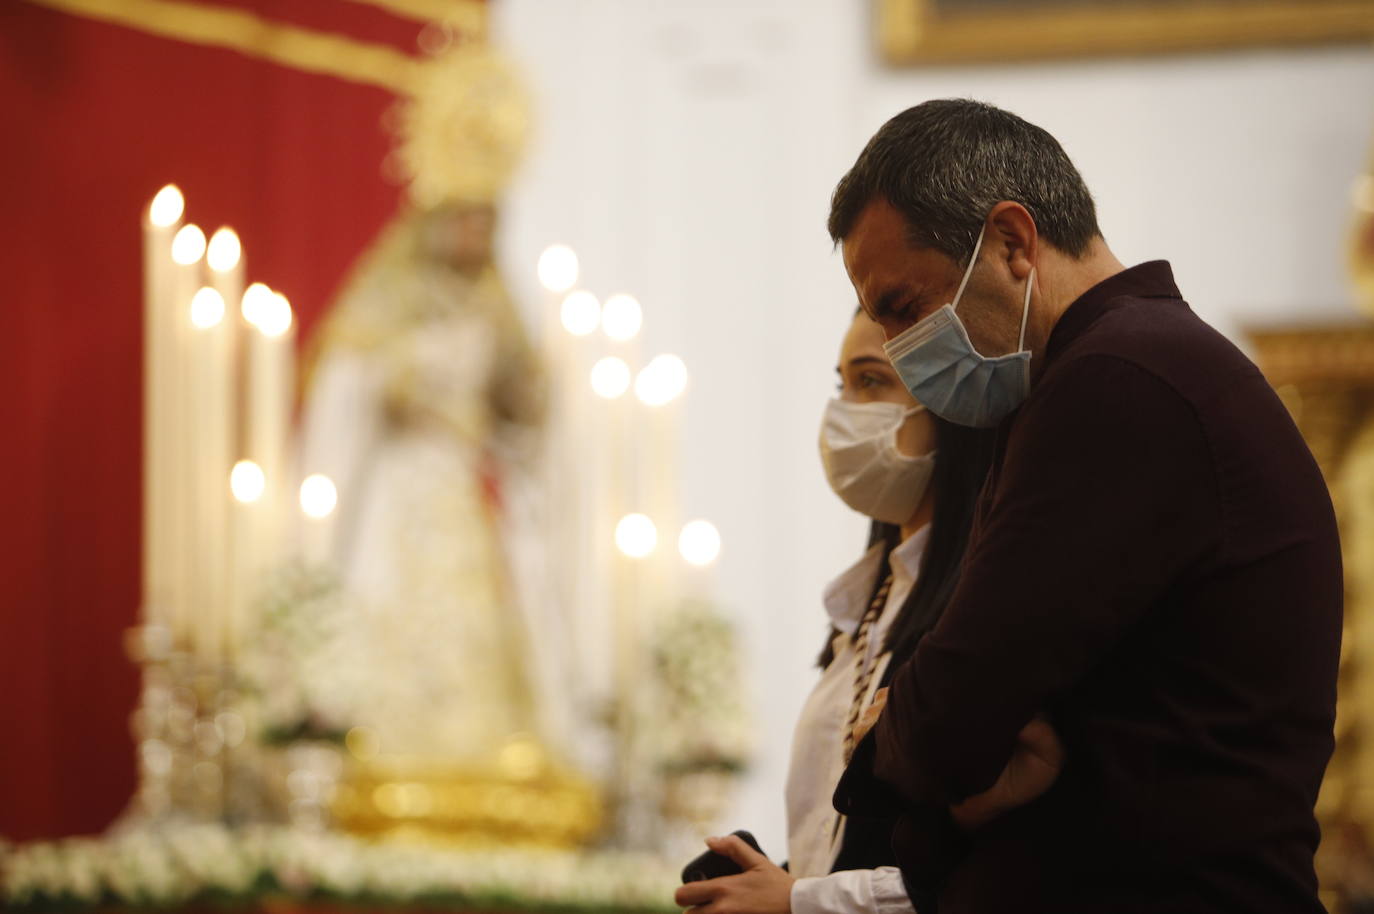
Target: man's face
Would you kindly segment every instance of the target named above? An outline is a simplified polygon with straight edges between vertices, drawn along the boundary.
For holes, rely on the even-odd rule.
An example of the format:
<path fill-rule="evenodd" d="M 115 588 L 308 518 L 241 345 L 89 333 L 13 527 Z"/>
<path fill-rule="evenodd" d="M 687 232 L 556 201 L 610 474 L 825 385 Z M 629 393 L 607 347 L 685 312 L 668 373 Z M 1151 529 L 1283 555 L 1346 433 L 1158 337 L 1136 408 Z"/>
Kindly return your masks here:
<path fill-rule="evenodd" d="M 882 328 L 886 338 L 891 339 L 952 300 L 962 274 L 959 265 L 945 255 L 932 249 L 916 247 L 911 243 L 906 219 L 890 204 L 883 200 L 875 200 L 867 206 L 842 244 L 843 261 L 864 312 Z"/>
<path fill-rule="evenodd" d="M 878 198 L 866 207 L 842 245 L 844 263 L 863 310 L 880 325 L 889 340 L 953 300 L 965 269 L 944 253 L 912 244 L 906 219 L 890 204 Z M 1023 299 L 1018 292 L 1025 288 L 996 257 L 1005 248 L 989 237 L 983 241 L 980 257 L 956 310 L 977 352 L 992 358 L 1017 349 Z"/>

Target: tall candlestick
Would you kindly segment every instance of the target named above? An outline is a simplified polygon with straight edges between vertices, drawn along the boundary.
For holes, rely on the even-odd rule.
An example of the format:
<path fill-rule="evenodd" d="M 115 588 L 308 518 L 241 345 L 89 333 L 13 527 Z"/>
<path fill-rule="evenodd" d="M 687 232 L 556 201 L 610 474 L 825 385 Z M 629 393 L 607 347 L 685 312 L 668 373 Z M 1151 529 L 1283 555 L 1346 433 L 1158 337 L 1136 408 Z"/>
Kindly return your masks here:
<path fill-rule="evenodd" d="M 230 486 L 233 502 L 230 508 L 231 528 L 229 600 L 230 616 L 227 625 L 230 652 L 240 649 L 253 621 L 252 609 L 259 566 L 258 538 L 263 528 L 262 513 L 267 508 L 263 503 L 266 476 L 255 461 L 240 458 L 235 464 L 230 475 Z"/>
<path fill-rule="evenodd" d="M 244 457 L 254 462 L 263 475 L 262 499 L 247 510 L 255 525 L 249 569 L 247 608 L 252 609 L 263 573 L 270 562 L 281 559 L 285 544 L 285 529 L 295 492 L 288 475 L 288 442 L 294 391 L 294 370 L 295 328 L 291 309 L 286 297 L 256 283 L 243 292 L 242 307 L 247 343 L 246 351 L 245 430 Z M 250 617 L 240 621 L 242 626 L 251 627 L 256 621 Z"/>
<path fill-rule="evenodd" d="M 193 630 L 198 653 L 208 660 L 219 660 L 225 653 L 229 548 L 229 500 L 227 483 L 232 463 L 230 427 L 233 414 L 231 360 L 233 323 L 226 319 L 226 303 L 218 290 L 208 286 L 199 290 L 191 301 L 190 374 L 191 423 L 190 430 L 193 452 L 191 499 L 192 535 L 188 543 L 193 553 L 195 574 L 192 583 L 192 607 L 196 617 Z"/>
<path fill-rule="evenodd" d="M 642 502 L 661 529 L 670 537 L 676 537 L 681 523 L 678 462 L 678 407 L 687 382 L 687 370 L 681 359 L 671 353 L 654 357 L 640 372 L 635 383 L 636 396 L 644 406 L 640 447 L 637 453 Z M 681 597 L 682 567 L 672 541 L 656 553 L 648 570 L 653 604 L 648 610 L 658 615 L 671 610 Z"/>
<path fill-rule="evenodd" d="M 556 564 L 557 598 L 565 601 L 572 628 L 583 636 L 580 654 L 588 658 L 585 669 L 588 692 L 603 697 L 613 688 L 613 661 L 603 634 L 612 623 L 610 589 L 606 573 L 614 549 L 609 539 L 615 521 L 603 478 L 610 451 L 602 405 L 588 384 L 602 344 L 595 334 L 601 319 L 601 304 L 592 293 L 579 289 L 551 303 L 548 335 L 555 404 L 548 454 L 556 456 L 545 463 L 549 471 L 550 519 L 554 527 L 552 558 Z"/>
<path fill-rule="evenodd" d="M 212 456 L 204 469 L 202 484 L 211 507 L 207 522 L 213 524 L 210 542 L 210 598 L 214 601 L 216 637 L 226 655 L 231 657 L 239 646 L 243 609 L 242 579 L 239 569 L 238 501 L 231 496 L 231 472 L 240 456 L 238 417 L 238 389 L 241 336 L 237 307 L 243 294 L 245 266 L 241 242 L 234 230 L 222 226 L 210 237 L 206 255 L 211 287 L 226 306 L 221 320 L 213 329 L 214 338 L 210 343 L 214 383 L 206 407 L 212 440 Z"/>
<path fill-rule="evenodd" d="M 721 537 L 716 527 L 707 520 L 699 519 L 688 522 L 683 526 L 678 539 L 678 550 L 687 567 L 683 578 L 682 591 L 685 596 L 703 600 L 709 599 L 714 591 L 712 570 L 721 551 Z"/>
<path fill-rule="evenodd" d="M 173 317 L 170 311 L 173 277 L 171 242 L 180 226 L 185 202 L 177 186 L 167 185 L 154 197 L 143 217 L 144 339 L 143 514 L 143 595 L 142 620 L 145 625 L 169 627 L 175 562 L 174 517 L 166 481 L 169 472 L 170 440 L 175 433 L 172 392 L 174 364 Z"/>
<path fill-rule="evenodd" d="M 171 312 L 166 318 L 171 326 L 174 352 L 169 394 L 174 421 L 173 432 L 168 441 L 169 462 L 167 482 L 174 520 L 174 572 L 171 589 L 171 628 L 176 643 L 183 648 L 193 647 L 194 620 L 201 609 L 195 603 L 197 596 L 198 558 L 192 544 L 197 521 L 195 515 L 195 470 L 199 454 L 194 430 L 196 426 L 194 391 L 196 370 L 191 304 L 192 299 L 201 286 L 206 241 L 203 231 L 195 224 L 185 224 L 176 232 L 171 245 L 172 276 L 169 300 Z"/>
<path fill-rule="evenodd" d="M 304 557 L 313 564 L 324 564 L 332 561 L 331 548 L 333 543 L 334 515 L 338 499 L 338 491 L 332 479 L 324 474 L 314 473 L 304 478 L 299 489 L 299 508 L 303 515 L 301 527 L 302 537 L 301 547 Z"/>

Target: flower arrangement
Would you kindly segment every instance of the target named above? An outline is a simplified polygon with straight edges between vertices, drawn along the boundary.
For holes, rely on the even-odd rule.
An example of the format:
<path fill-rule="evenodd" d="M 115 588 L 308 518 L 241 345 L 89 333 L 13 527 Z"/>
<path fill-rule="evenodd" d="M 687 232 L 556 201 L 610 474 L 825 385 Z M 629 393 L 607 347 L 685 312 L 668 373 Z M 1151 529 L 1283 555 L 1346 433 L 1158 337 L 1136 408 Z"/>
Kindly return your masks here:
<path fill-rule="evenodd" d="M 688 602 L 664 620 L 656 632 L 652 647 L 657 693 L 652 726 L 659 770 L 669 775 L 705 771 L 739 772 L 745 768 L 753 745 L 742 695 L 740 660 L 734 625 L 712 606 L 703 602 Z"/>
<path fill-rule="evenodd" d="M 246 646 L 240 659 L 242 684 L 266 743 L 285 744 L 303 740 L 341 741 L 350 726 L 358 697 L 366 687 L 364 668 L 349 616 L 352 612 L 332 571 L 292 562 L 277 568 L 268 576 L 258 601 L 261 626 L 255 638 Z"/>
<path fill-rule="evenodd" d="M 223 906 L 256 904 L 264 899 L 456 907 L 488 911 L 637 912 L 648 914 L 672 911 L 673 869 L 655 858 L 627 852 L 580 852 L 541 850 L 472 850 L 416 844 L 372 843 L 338 833 L 266 825 L 235 829 L 216 824 L 153 827 L 100 838 L 82 838 L 0 847 L 0 903 L 6 910 L 33 911 L 61 908 L 155 907 L 207 903 Z"/>

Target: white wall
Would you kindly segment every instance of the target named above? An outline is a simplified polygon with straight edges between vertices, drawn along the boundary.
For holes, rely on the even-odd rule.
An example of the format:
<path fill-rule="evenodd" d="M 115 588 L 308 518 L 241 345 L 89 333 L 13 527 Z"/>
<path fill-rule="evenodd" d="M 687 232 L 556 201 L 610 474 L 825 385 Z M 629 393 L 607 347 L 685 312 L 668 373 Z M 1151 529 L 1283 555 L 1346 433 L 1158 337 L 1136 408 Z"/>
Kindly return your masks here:
<path fill-rule="evenodd" d="M 505 43 L 524 66 L 538 97 L 538 137 L 507 209 L 503 254 L 512 283 L 525 302 L 539 301 L 532 264 L 547 243 L 565 241 L 580 253 L 585 285 L 602 295 L 626 289 L 646 306 L 646 350 L 678 352 L 693 371 L 683 422 L 685 511 L 717 522 L 726 545 L 717 573 L 720 598 L 740 619 L 752 667 L 748 687 L 757 712 L 760 751 L 753 773 L 724 827 L 750 827 L 777 858 L 785 852 L 781 793 L 793 721 L 814 674 L 809 667 L 827 629 L 818 592 L 861 548 L 866 525 L 828 493 L 814 444 L 820 411 L 832 388 L 834 358 L 855 299 L 824 230 L 829 191 L 883 119 L 928 97 L 972 96 L 1005 106 L 1059 136 L 1095 193 L 1106 238 L 1125 262 L 1167 257 L 1194 308 L 1229 334 L 1255 322 L 1345 315 L 1349 307 L 1341 255 L 1351 182 L 1365 161 L 1374 122 L 1374 48 L 1357 47 L 1147 60 L 888 72 L 874 63 L 865 5 L 851 0 L 503 0 L 494 6 Z"/>

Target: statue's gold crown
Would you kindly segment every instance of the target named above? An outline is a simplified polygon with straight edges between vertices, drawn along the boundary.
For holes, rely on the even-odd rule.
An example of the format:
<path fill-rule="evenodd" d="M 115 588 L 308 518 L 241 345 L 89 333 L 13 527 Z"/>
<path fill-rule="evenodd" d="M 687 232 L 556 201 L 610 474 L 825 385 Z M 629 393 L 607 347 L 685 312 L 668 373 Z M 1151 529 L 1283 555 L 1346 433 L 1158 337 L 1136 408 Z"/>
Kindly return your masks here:
<path fill-rule="evenodd" d="M 393 115 L 398 138 L 395 161 L 402 178 L 407 181 L 412 200 L 422 209 L 450 203 L 484 204 L 494 202 L 505 188 L 519 160 L 530 129 L 529 96 L 513 65 L 486 42 L 464 42 L 423 63 L 416 74 L 414 95 L 399 101 Z"/>

